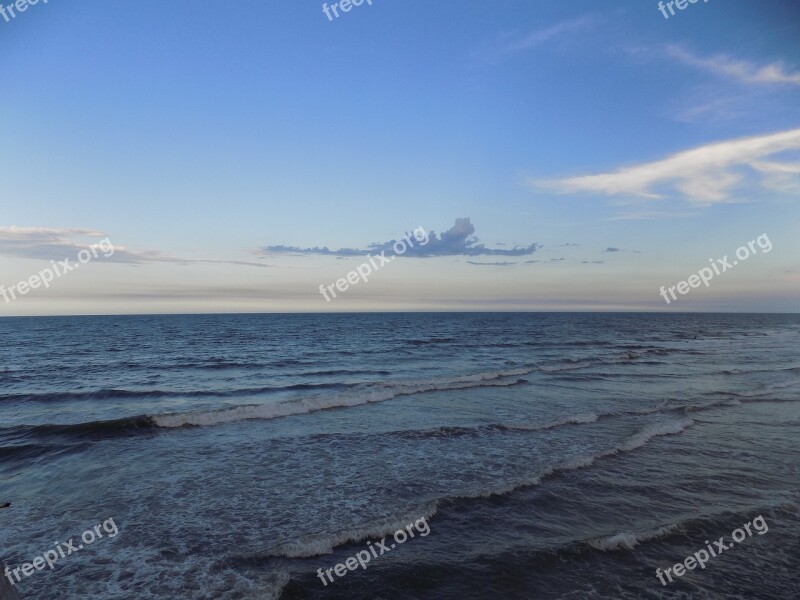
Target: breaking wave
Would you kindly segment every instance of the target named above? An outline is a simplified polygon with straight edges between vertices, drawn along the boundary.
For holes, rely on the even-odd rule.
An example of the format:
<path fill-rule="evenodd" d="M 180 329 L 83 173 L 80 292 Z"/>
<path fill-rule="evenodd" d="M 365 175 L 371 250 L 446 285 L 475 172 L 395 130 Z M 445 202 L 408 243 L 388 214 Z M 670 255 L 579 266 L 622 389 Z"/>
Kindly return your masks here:
<path fill-rule="evenodd" d="M 206 426 L 236 421 L 255 419 L 270 419 L 331 409 L 357 406 L 425 392 L 454 390 L 490 386 L 509 386 L 525 383 L 518 376 L 531 373 L 534 369 L 526 368 L 506 371 L 498 371 L 418 383 L 383 384 L 378 386 L 367 385 L 350 393 L 328 396 L 309 397 L 273 404 L 247 405 L 223 409 L 158 415 L 151 417 L 157 426 L 168 428 L 188 426 Z"/>
<path fill-rule="evenodd" d="M 678 524 L 672 524 L 653 530 L 641 532 L 625 531 L 613 535 L 587 541 L 588 545 L 597 550 L 605 551 L 622 550 L 632 550 L 638 545 L 643 542 L 662 538 L 670 535 L 679 529 Z"/>
<path fill-rule="evenodd" d="M 620 444 L 610 449 L 592 456 L 574 458 L 548 468 L 537 475 L 501 486 L 460 495 L 440 498 L 429 502 L 415 512 L 403 517 L 394 516 L 368 523 L 353 529 L 329 534 L 306 536 L 279 546 L 270 552 L 269 556 L 296 558 L 305 558 L 332 553 L 334 548 L 351 543 L 357 543 L 373 538 L 379 538 L 390 534 L 411 522 L 423 517 L 428 518 L 435 516 L 443 504 L 451 504 L 459 501 L 485 499 L 495 496 L 507 495 L 517 490 L 538 485 L 545 479 L 563 473 L 584 468 L 592 465 L 599 459 L 634 450 L 656 437 L 677 434 L 692 426 L 695 422 L 690 419 L 683 419 L 660 422 L 649 426 Z M 619 544 L 632 542 L 630 538 L 619 538 L 613 542 Z"/>

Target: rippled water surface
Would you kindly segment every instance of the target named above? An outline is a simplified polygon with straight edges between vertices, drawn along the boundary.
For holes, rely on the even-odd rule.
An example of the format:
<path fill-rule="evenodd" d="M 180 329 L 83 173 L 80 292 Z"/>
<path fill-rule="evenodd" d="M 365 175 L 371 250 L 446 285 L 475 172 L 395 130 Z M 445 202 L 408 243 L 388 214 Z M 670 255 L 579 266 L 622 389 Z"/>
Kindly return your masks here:
<path fill-rule="evenodd" d="M 112 516 L 120 529 L 117 537 L 104 539 L 17 584 L 23 598 L 115 599 L 206 599 L 335 598 L 369 599 L 800 598 L 800 539 L 798 441 L 800 426 L 800 317 L 779 315 L 373 314 L 38 318 L 0 319 L 0 504 L 0 558 L 15 567 Z M 769 527 L 664 587 L 654 575 L 760 515 Z M 397 529 L 424 517 L 431 529 L 325 586 L 317 575 Z"/>

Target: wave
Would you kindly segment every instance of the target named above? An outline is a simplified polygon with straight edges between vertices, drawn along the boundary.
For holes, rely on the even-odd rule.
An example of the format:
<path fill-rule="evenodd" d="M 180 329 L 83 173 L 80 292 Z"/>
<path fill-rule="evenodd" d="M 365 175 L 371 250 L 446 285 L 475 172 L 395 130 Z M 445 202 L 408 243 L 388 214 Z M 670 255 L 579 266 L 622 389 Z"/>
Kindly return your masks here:
<path fill-rule="evenodd" d="M 8 446 L 0 446 L 0 459 L 12 461 L 12 460 L 35 459 L 50 454 L 67 454 L 82 451 L 88 447 L 88 443 L 82 442 L 70 444 L 24 444 Z"/>
<path fill-rule="evenodd" d="M 597 364 L 601 362 L 596 359 L 576 359 L 568 358 L 549 364 L 540 366 L 539 371 L 546 373 L 558 373 L 560 372 L 586 368 Z"/>
<path fill-rule="evenodd" d="M 751 506 L 746 509 L 729 510 L 707 515 L 700 515 L 688 518 L 678 522 L 653 529 L 635 532 L 629 530 L 603 537 L 585 541 L 585 546 L 602 551 L 632 550 L 641 543 L 680 534 L 684 535 L 703 534 L 696 536 L 700 539 L 713 533 L 728 530 L 732 523 L 736 524 L 749 521 L 755 515 L 761 513 L 768 514 L 775 513 L 788 515 L 796 518 L 797 498 L 784 498 L 770 500 L 758 505 Z"/>
<path fill-rule="evenodd" d="M 211 359 L 205 362 L 194 362 L 170 365 L 161 365 L 162 370 L 180 370 L 187 369 L 210 370 L 243 369 L 262 369 L 268 367 L 269 363 L 249 362 L 230 360 L 215 360 Z M 134 364 L 134 368 L 141 368 L 142 366 Z M 144 368 L 150 369 L 150 365 L 143 365 Z"/>
<path fill-rule="evenodd" d="M 266 581 L 262 580 L 261 585 L 257 592 L 257 595 L 247 596 L 248 600 L 281 600 L 284 590 L 289 584 L 291 580 L 291 576 L 286 570 L 279 570 L 270 574 Z"/>
<path fill-rule="evenodd" d="M 758 373 L 771 373 L 792 372 L 796 372 L 800 371 L 800 366 L 793 366 L 789 367 L 767 368 L 758 368 L 744 369 L 738 368 L 726 369 L 718 372 L 719 374 L 732 375 L 748 375 Z"/>
<path fill-rule="evenodd" d="M 434 338 L 425 339 L 425 340 L 416 339 L 404 340 L 404 343 L 414 346 L 422 346 L 430 344 L 444 344 L 456 341 L 454 338 L 446 337 L 438 338 L 434 337 Z"/>
<path fill-rule="evenodd" d="M 388 390 L 397 390 L 410 385 L 402 383 L 355 382 L 351 383 L 333 382 L 259 386 L 217 390 L 124 389 L 112 388 L 74 392 L 70 391 L 0 394 L 0 402 L 39 402 L 86 401 L 184 398 L 240 398 L 281 393 L 304 392 L 354 391 L 358 397 L 365 388 L 373 395 L 376 385 Z M 650 378 L 655 375 L 648 373 L 604 372 L 570 373 L 577 370 L 604 365 L 632 364 L 632 354 L 629 350 L 626 358 L 569 358 L 533 365 L 527 365 L 516 370 L 498 371 L 440 380 L 443 384 L 434 380 L 420 385 L 420 391 L 429 391 L 437 389 L 456 389 L 471 381 L 490 381 L 495 378 L 506 378 L 538 372 L 569 381 L 587 381 L 621 377 Z M 375 370 L 322 368 L 294 374 L 299 377 L 363 375 L 383 376 L 392 374 L 387 370 Z M 254 404 L 237 409 L 243 415 L 239 417 L 223 408 L 219 413 L 223 421 L 256 418 L 272 418 L 289 414 L 278 411 L 273 414 L 267 409 Z M 769 389 L 780 389 L 797 385 L 798 381 L 775 385 Z M 390 391 L 387 397 L 419 392 L 412 390 L 408 392 Z M 197 424 L 213 424 L 214 416 L 209 416 L 206 423 L 201 416 Z M 660 373 L 659 378 L 685 376 L 680 374 Z M 661 353 L 664 349 L 648 348 L 643 353 Z M 297 412 L 313 412 L 313 406 L 306 409 L 300 408 Z M 298 364 L 302 361 L 288 359 L 286 363 Z M 656 361 L 636 361 L 636 364 L 649 364 Z M 214 363 L 209 368 L 218 368 L 223 363 Z M 367 402 L 346 403 L 341 406 L 362 404 Z M 238 367 L 249 363 L 237 363 Z M 191 425 L 193 417 L 186 423 Z M 335 408 L 327 405 L 321 408 Z M 225 366 L 234 366 L 232 362 Z"/>
<path fill-rule="evenodd" d="M 607 551 L 626 549 L 631 550 L 641 543 L 647 541 L 658 539 L 671 535 L 679 530 L 679 526 L 675 523 L 652 530 L 636 532 L 630 531 L 626 531 L 600 538 L 590 540 L 586 543 L 596 550 Z"/>
<path fill-rule="evenodd" d="M 428 519 L 436 515 L 438 508 L 437 502 L 431 502 L 416 510 L 403 515 L 393 515 L 361 525 L 355 528 L 321 536 L 313 535 L 305 536 L 279 546 L 271 551 L 268 556 L 296 558 L 305 558 L 333 553 L 333 548 L 374 538 L 380 539 L 393 533 L 421 519 Z"/>
<path fill-rule="evenodd" d="M 514 370 L 490 372 L 447 379 L 416 383 L 383 384 L 362 386 L 353 393 L 330 396 L 317 396 L 285 401 L 277 404 L 246 405 L 208 411 L 200 411 L 155 415 L 151 417 L 159 427 L 172 428 L 187 426 L 207 426 L 230 422 L 256 419 L 265 420 L 332 409 L 356 406 L 385 401 L 399 397 L 434 391 L 443 391 L 492 386 L 511 386 L 526 382 L 516 376 L 533 372 L 532 367 Z"/>
<path fill-rule="evenodd" d="M 587 363 L 581 359 L 567 359 L 554 365 L 528 365 L 514 369 L 485 372 L 457 377 L 418 382 L 331 384 L 301 384 L 282 386 L 266 386 L 223 391 L 206 391 L 178 392 L 158 390 L 124 390 L 110 389 L 87 393 L 38 394 L 12 394 L 0 395 L 0 399 L 62 399 L 113 398 L 192 395 L 214 397 L 282 391 L 327 391 L 344 388 L 344 392 L 327 395 L 318 394 L 271 404 L 249 404 L 211 410 L 134 416 L 129 418 L 66 425 L 54 424 L 0 428 L 0 432 L 19 429 L 38 435 L 61 435 L 74 434 L 96 439 L 157 428 L 176 428 L 192 426 L 210 426 L 224 423 L 255 419 L 266 420 L 326 410 L 358 406 L 426 392 L 466 389 L 489 386 L 512 386 L 527 382 L 521 376 L 540 371 L 580 368 Z M 722 400 L 692 405 L 667 405 L 667 400 L 656 406 L 601 414 L 589 413 L 574 415 L 547 424 L 494 424 L 479 426 L 479 431 L 539 431 L 570 424 L 583 424 L 614 416 L 652 414 L 658 412 L 671 412 L 687 414 L 742 402 L 765 402 L 774 400 L 726 392 L 710 392 L 706 396 L 728 396 Z M 474 435 L 476 428 L 443 427 L 430 431 L 405 433 L 411 437 Z"/>
<path fill-rule="evenodd" d="M 582 382 L 603 381 L 607 381 L 606 377 L 596 375 L 587 373 L 578 373 L 576 374 L 557 374 L 552 377 L 551 380 L 563 382 Z"/>
<path fill-rule="evenodd" d="M 775 398 L 758 396 L 756 397 L 750 397 L 745 400 L 739 402 L 743 404 L 758 403 L 791 403 L 800 402 L 800 398 Z"/>
<path fill-rule="evenodd" d="M 474 426 L 442 426 L 434 429 L 422 430 L 408 430 L 389 432 L 388 435 L 394 435 L 406 438 L 416 439 L 471 436 L 487 433 L 516 431 L 525 432 L 541 431 L 576 424 L 586 424 L 595 422 L 599 419 L 608 416 L 615 416 L 617 413 L 610 413 L 600 416 L 593 413 L 575 415 L 549 423 L 541 425 L 524 425 L 496 423 Z"/>
<path fill-rule="evenodd" d="M 158 428 L 152 416 L 144 415 L 127 418 L 71 424 L 24 425 L 5 428 L 0 428 L 0 433 L 7 434 L 20 434 L 24 437 L 32 436 L 37 438 L 58 437 L 67 437 L 74 436 L 91 440 L 99 440 L 116 437 L 123 435 L 132 435 L 154 431 Z"/>
<path fill-rule="evenodd" d="M 722 391 L 707 392 L 703 394 L 704 396 L 715 397 L 719 396 L 742 399 L 743 402 L 754 402 L 769 396 L 771 393 L 778 393 L 788 389 L 800 386 L 800 380 L 795 381 L 767 384 L 763 390 L 746 392 Z"/>
<path fill-rule="evenodd" d="M 655 366 L 671 366 L 675 364 L 656 358 L 675 354 L 684 353 L 695 354 L 682 349 L 672 349 L 647 347 L 636 345 L 621 345 L 610 348 L 614 350 L 620 350 L 620 353 L 613 355 L 559 359 L 540 366 L 539 370 L 546 373 L 558 373 L 599 366 L 618 366 L 622 365 Z"/>
<path fill-rule="evenodd" d="M 501 486 L 458 495 L 440 498 L 429 501 L 412 514 L 418 519 L 423 517 L 430 518 L 436 515 L 442 506 L 465 501 L 472 501 L 507 495 L 518 490 L 538 485 L 547 478 L 593 465 L 597 460 L 634 450 L 656 437 L 677 434 L 692 426 L 695 422 L 689 418 L 675 421 L 666 421 L 648 426 L 619 445 L 595 455 L 574 458 L 552 466 L 535 475 Z M 394 516 L 378 521 L 371 522 L 349 530 L 326 534 L 305 536 L 291 542 L 282 544 L 270 552 L 268 556 L 295 558 L 305 558 L 332 553 L 334 548 L 352 543 L 359 543 L 371 538 L 387 536 L 415 519 L 408 516 L 401 518 Z"/>
<path fill-rule="evenodd" d="M 646 427 L 620 444 L 598 454 L 573 458 L 548 468 L 535 476 L 518 481 L 499 488 L 494 488 L 478 491 L 472 494 L 457 496 L 450 500 L 482 498 L 505 495 L 516 490 L 540 484 L 543 479 L 563 473 L 587 467 L 593 465 L 597 460 L 632 451 L 643 446 L 649 441 L 657 437 L 678 434 L 695 424 L 693 419 L 685 418 L 684 419 L 663 421 Z"/>
<path fill-rule="evenodd" d="M 542 425 L 517 425 L 509 426 L 509 429 L 527 431 L 534 431 L 547 430 L 573 424 L 582 424 L 595 423 L 598 419 L 611 416 L 615 416 L 619 413 L 605 413 L 601 415 L 593 413 L 583 413 L 574 415 Z"/>
<path fill-rule="evenodd" d="M 488 433 L 500 431 L 507 431 L 511 428 L 502 424 L 487 424 L 489 425 L 471 426 L 442 426 L 434 429 L 418 430 L 406 430 L 389 432 L 388 435 L 392 435 L 406 439 L 449 438 L 455 437 L 476 436 L 484 433 Z"/>
<path fill-rule="evenodd" d="M 280 405 L 249 405 L 214 411 L 155 415 L 144 415 L 120 419 L 71 424 L 25 425 L 0 429 L 0 435 L 8 432 L 39 437 L 64 436 L 76 436 L 96 441 L 119 436 L 151 433 L 163 429 L 208 426 L 241 420 L 260 419 L 268 420 L 285 416 L 328 409 L 318 403 L 308 407 L 304 401 L 287 402 L 288 407 L 280 409 Z M 409 439 L 419 439 L 476 436 L 498 432 L 538 432 L 571 425 L 581 425 L 621 416 L 639 416 L 666 413 L 687 415 L 721 407 L 738 405 L 743 402 L 734 398 L 698 405 L 681 405 L 669 406 L 665 403 L 640 409 L 601 413 L 580 413 L 546 423 L 494 423 L 472 426 L 443 426 L 432 429 L 389 431 L 384 434 Z M 330 400 L 332 409 L 351 405 Z M 779 402 L 782 400 L 751 399 L 747 402 Z M 352 405 L 364 404 L 363 398 L 351 400 Z M 501 381 L 491 385 L 514 385 L 514 382 Z M 315 438 L 338 434 L 314 434 Z M 416 393 L 406 389 L 407 394 Z"/>
<path fill-rule="evenodd" d="M 388 376 L 393 374 L 393 372 L 388 370 L 372 370 L 366 369 L 362 370 L 356 369 L 330 369 L 326 370 L 299 372 L 292 374 L 295 376 L 323 376 L 346 375 L 350 376 L 355 375 L 377 375 Z"/>
<path fill-rule="evenodd" d="M 155 415 L 142 415 L 119 419 L 72 424 L 23 425 L 12 427 L 0 427 L 0 434 L 22 434 L 23 438 L 73 436 L 94 441 L 98 441 L 120 436 L 141 435 L 167 429 L 208 426 L 244 420 L 269 420 L 286 416 L 360 405 L 427 391 L 489 386 L 513 386 L 525 380 L 505 379 L 509 375 L 530 372 L 527 368 L 510 371 L 500 371 L 463 377 L 455 380 L 399 385 L 384 390 L 354 397 L 308 398 L 271 405 L 247 405 L 217 410 Z M 600 420 L 624 416 L 640 416 L 661 413 L 688 416 L 707 410 L 753 402 L 790 402 L 795 401 L 766 398 L 744 398 L 740 396 L 701 404 L 671 405 L 666 400 L 654 406 L 602 413 L 580 413 L 545 423 L 495 423 L 473 426 L 444 426 L 426 430 L 412 430 L 390 431 L 385 434 L 410 439 L 419 439 L 476 436 L 500 432 L 536 432 L 572 425 L 590 424 Z M 314 434 L 323 437 L 329 434 Z"/>
<path fill-rule="evenodd" d="M 795 542 L 798 520 L 796 502 L 767 503 L 739 508 L 735 510 L 692 516 L 665 525 L 660 523 L 643 523 L 640 528 L 615 533 L 592 539 L 569 538 L 558 540 L 546 545 L 526 540 L 514 545 L 501 544 L 494 547 L 484 547 L 480 549 L 479 561 L 489 569 L 489 575 L 520 571 L 530 572 L 532 576 L 546 578 L 552 575 L 553 564 L 574 565 L 587 564 L 587 560 L 609 561 L 605 554 L 611 552 L 636 552 L 642 545 L 647 553 L 643 556 L 634 558 L 617 557 L 609 560 L 623 561 L 635 569 L 642 564 L 649 564 L 652 558 L 676 552 L 683 556 L 686 540 L 714 539 L 761 514 L 769 525 L 781 523 L 788 536 L 786 543 Z M 424 548 L 420 552 L 407 555 L 400 561 L 391 561 L 383 566 L 382 582 L 391 581 L 401 586 L 411 572 L 423 580 L 433 580 L 445 573 L 458 577 L 467 562 L 459 556 L 452 561 L 437 549 L 427 553 Z M 292 577 L 298 585 L 290 592 L 312 588 L 318 581 L 314 565 L 294 570 Z M 609 594 L 584 590 L 556 595 L 560 598 L 642 598 L 634 594 Z M 794 589 L 788 584 L 770 597 L 795 598 Z M 363 597 L 381 597 L 382 585 L 366 587 Z M 788 551 L 781 554 L 786 568 L 791 568 L 793 555 Z M 448 520 L 453 516 L 442 510 L 440 517 Z M 695 545 L 692 541 L 691 550 L 702 548 L 702 544 Z M 757 557 L 755 561 L 768 566 L 761 557 Z M 646 548 L 649 543 L 659 544 L 656 548 Z M 306 597 L 301 594 L 290 594 L 286 597 Z M 480 573 L 485 576 L 487 570 L 482 568 Z M 437 526 L 441 529 L 447 523 Z M 619 580 L 612 580 L 615 586 Z"/>
<path fill-rule="evenodd" d="M 584 413 L 573 415 L 544 424 L 518 424 L 496 423 L 474 426 L 444 426 L 427 430 L 412 430 L 389 432 L 389 435 L 397 435 L 403 437 L 414 438 L 457 437 L 486 433 L 515 431 L 524 432 L 544 431 L 571 425 L 591 424 L 600 420 L 623 416 L 637 416 L 650 415 L 658 413 L 677 413 L 688 414 L 728 406 L 735 406 L 742 403 L 737 400 L 727 400 L 697 405 L 683 405 L 669 406 L 663 403 L 657 406 L 631 410 L 601 413 Z"/>
<path fill-rule="evenodd" d="M 110 388 L 88 392 L 47 392 L 27 394 L 0 394 L 0 402 L 6 401 L 19 402 L 49 402 L 79 400 L 136 399 L 149 398 L 187 398 L 210 397 L 231 397 L 255 395 L 276 392 L 317 390 L 328 389 L 339 389 L 354 386 L 358 384 L 325 383 L 321 384 L 294 384 L 282 386 L 264 386 L 226 390 L 191 390 L 183 391 L 154 389 L 150 390 L 130 390 Z"/>
<path fill-rule="evenodd" d="M 619 446 L 617 450 L 627 452 L 641 447 L 655 437 L 680 433 L 694 423 L 692 419 L 682 419 L 684 420 L 669 421 L 649 426 L 637 434 L 628 439 L 623 445 Z"/>
<path fill-rule="evenodd" d="M 655 414 L 661 412 L 690 413 L 708 410 L 721 406 L 730 406 L 732 402 L 721 402 L 700 406 L 690 405 L 671 407 L 661 406 L 638 410 L 600 413 L 581 413 L 551 422 L 543 424 L 518 424 L 496 423 L 474 426 L 444 426 L 433 429 L 421 430 L 406 430 L 389 432 L 385 435 L 393 435 L 405 438 L 417 439 L 474 436 L 486 433 L 503 432 L 532 432 L 543 431 L 573 425 L 591 424 L 601 420 L 622 416 L 638 416 Z M 626 443 L 642 445 L 654 435 L 664 435 L 677 432 L 663 431 L 663 425 L 657 425 L 657 431 L 644 430 Z M 675 422 L 671 422 L 670 427 L 676 428 Z"/>

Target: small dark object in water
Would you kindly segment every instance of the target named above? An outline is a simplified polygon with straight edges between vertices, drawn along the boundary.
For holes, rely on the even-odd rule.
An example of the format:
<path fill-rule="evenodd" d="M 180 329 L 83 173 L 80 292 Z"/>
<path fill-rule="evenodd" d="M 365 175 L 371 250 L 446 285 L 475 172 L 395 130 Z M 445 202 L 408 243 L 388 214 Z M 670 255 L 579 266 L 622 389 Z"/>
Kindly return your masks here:
<path fill-rule="evenodd" d="M 0 504 L 0 509 L 7 508 L 9 508 L 11 505 L 11 503 L 7 502 L 5 503 Z"/>

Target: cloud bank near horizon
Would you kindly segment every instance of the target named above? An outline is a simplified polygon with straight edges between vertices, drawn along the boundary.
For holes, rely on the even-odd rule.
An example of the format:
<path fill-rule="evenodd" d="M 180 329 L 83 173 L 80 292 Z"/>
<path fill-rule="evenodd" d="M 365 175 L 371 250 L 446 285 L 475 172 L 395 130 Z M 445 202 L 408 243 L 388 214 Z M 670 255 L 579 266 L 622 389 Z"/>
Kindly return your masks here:
<path fill-rule="evenodd" d="M 79 252 L 89 247 L 99 246 L 101 242 L 108 240 L 113 247 L 113 253 L 103 257 L 105 262 L 121 263 L 135 265 L 158 262 L 186 265 L 195 263 L 228 264 L 261 267 L 270 267 L 267 264 L 247 261 L 212 259 L 193 259 L 171 256 L 158 251 L 137 251 L 115 244 L 106 233 L 94 229 L 0 226 L 0 257 L 40 260 L 56 260 L 73 257 Z"/>
<path fill-rule="evenodd" d="M 403 256 L 422 258 L 454 256 L 495 256 L 516 257 L 534 254 L 542 245 L 535 243 L 522 247 L 516 246 L 510 249 L 498 248 L 488 248 L 474 235 L 475 229 L 469 217 L 456 219 L 452 228 L 437 235 L 434 231 L 428 232 L 428 243 L 416 242 L 403 253 Z M 260 255 L 317 255 L 343 257 L 365 256 L 369 254 L 379 254 L 383 252 L 394 254 L 393 246 L 398 240 L 392 240 L 370 244 L 367 249 L 342 248 L 337 250 L 317 246 L 304 248 L 284 245 L 274 245 L 261 248 L 256 252 Z"/>

